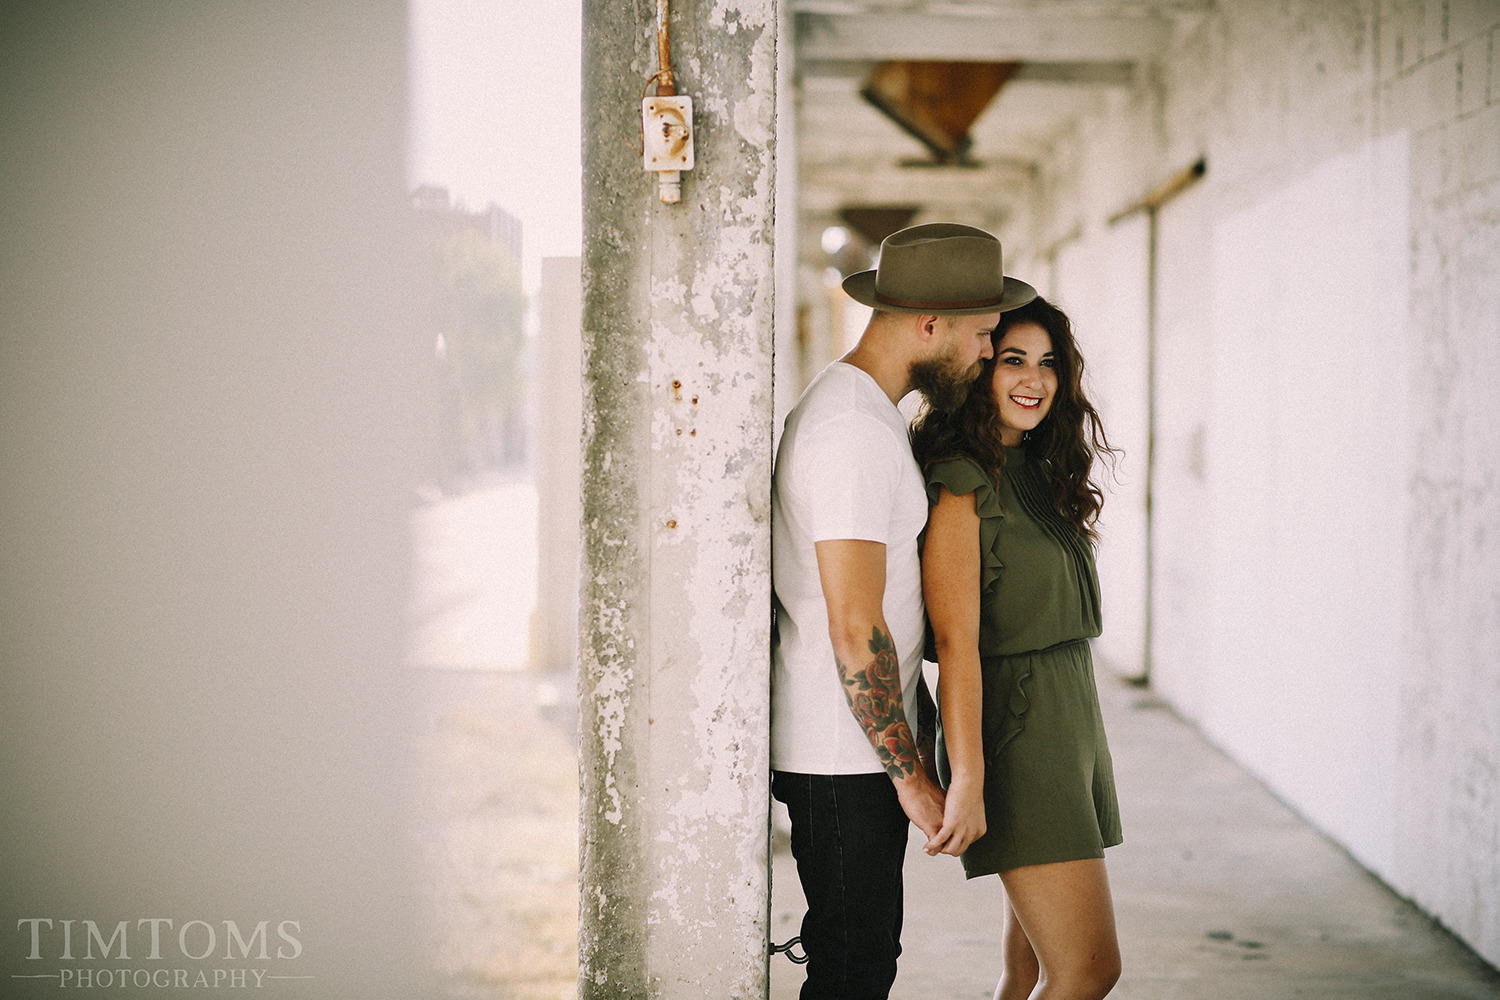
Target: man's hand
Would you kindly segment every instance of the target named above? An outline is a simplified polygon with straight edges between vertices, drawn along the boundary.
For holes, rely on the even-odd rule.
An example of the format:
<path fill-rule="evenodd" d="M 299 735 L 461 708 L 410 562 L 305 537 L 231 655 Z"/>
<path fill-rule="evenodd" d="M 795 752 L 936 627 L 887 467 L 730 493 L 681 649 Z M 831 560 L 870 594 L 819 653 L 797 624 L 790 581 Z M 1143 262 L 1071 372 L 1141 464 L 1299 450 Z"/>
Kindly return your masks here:
<path fill-rule="evenodd" d="M 943 790 L 929 778 L 923 769 L 917 768 L 906 778 L 894 781 L 900 804 L 909 818 L 929 838 L 923 849 L 929 856 L 935 856 L 942 847 L 941 832 L 944 826 L 945 798 Z"/>

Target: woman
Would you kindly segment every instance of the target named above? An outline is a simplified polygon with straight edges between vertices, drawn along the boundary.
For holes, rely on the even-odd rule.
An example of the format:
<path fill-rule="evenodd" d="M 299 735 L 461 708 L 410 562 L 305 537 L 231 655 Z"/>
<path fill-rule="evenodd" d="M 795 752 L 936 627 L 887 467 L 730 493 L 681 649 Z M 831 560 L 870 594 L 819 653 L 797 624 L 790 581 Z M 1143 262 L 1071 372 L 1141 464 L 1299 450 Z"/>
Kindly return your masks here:
<path fill-rule="evenodd" d="M 1088 639 L 1100 634 L 1099 591 L 1092 550 L 1102 494 L 1089 478 L 1094 458 L 1110 451 L 1098 415 L 1081 390 L 1082 363 L 1067 316 L 1042 298 L 1004 314 L 993 334 L 994 354 L 960 410 L 923 413 L 914 429 L 913 446 L 928 482 L 931 508 L 923 555 L 924 592 L 939 664 L 940 774 L 947 788 L 944 827 L 970 878 L 999 873 L 1008 899 L 1003 936 L 1004 965 L 995 1000 L 1081 1000 L 1106 996 L 1119 976 L 1120 958 L 1102 849 L 1122 842 L 1111 764 L 1100 717 Z"/>

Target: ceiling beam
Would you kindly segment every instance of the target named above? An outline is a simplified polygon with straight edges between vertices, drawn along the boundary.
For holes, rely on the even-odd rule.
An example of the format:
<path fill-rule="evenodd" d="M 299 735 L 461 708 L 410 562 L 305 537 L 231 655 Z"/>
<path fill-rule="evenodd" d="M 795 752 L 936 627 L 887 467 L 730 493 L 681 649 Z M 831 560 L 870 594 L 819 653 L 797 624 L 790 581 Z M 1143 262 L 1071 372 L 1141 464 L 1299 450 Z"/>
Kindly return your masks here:
<path fill-rule="evenodd" d="M 928 62 L 890 61 L 879 64 L 860 91 L 861 96 L 925 145 L 939 162 L 964 162 L 972 142 L 968 131 L 1016 68 L 1016 63 Z"/>
<path fill-rule="evenodd" d="M 1167 20 L 1149 16 L 1063 16 L 1022 13 L 987 16 L 888 14 L 828 14 L 800 13 L 796 15 L 797 53 L 799 60 L 907 60 L 978 61 L 1115 62 L 1148 59 L 1165 52 L 1172 28 Z"/>

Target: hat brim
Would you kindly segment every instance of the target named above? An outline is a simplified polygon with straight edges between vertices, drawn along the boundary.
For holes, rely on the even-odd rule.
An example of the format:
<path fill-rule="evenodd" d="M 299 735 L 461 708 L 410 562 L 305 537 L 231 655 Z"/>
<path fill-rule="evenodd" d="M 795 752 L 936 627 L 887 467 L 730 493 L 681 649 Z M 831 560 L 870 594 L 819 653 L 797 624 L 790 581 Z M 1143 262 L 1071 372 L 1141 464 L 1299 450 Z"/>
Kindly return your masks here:
<path fill-rule="evenodd" d="M 1002 300 L 996 304 L 965 308 L 901 307 L 880 303 L 875 296 L 876 270 L 866 270 L 848 276 L 842 283 L 843 290 L 857 302 L 875 309 L 886 312 L 926 315 L 973 315 L 1007 311 L 1025 305 L 1037 297 L 1037 292 L 1029 283 L 1004 275 Z"/>

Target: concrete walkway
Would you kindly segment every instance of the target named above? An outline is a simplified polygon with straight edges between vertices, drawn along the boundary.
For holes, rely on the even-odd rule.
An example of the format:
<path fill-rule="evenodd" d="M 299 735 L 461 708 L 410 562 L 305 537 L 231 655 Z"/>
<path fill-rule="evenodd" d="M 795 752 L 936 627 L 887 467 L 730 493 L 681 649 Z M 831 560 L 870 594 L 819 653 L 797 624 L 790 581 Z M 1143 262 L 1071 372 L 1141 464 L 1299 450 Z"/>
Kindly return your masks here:
<path fill-rule="evenodd" d="M 528 666 L 531 618 L 537 597 L 537 497 L 534 482 L 524 469 L 484 473 L 463 494 L 432 498 L 414 511 L 411 520 L 413 554 L 408 661 L 412 666 L 458 670 L 523 670 Z"/>
<path fill-rule="evenodd" d="M 1500 998 L 1500 974 L 1390 890 L 1282 804 L 1157 699 L 1101 674 L 1100 691 L 1116 772 L 1127 842 L 1107 852 L 1125 970 L 1111 997 L 1120 1000 L 1443 1000 Z M 982 1000 L 990 997 L 999 973 L 1001 886 L 995 877 L 966 882 L 956 858 L 927 859 L 915 839 L 907 853 L 904 951 L 892 1000 Z M 797 933 L 804 906 L 785 838 L 778 838 L 773 871 L 772 941 L 781 943 Z M 802 981 L 802 970 L 779 954 L 771 959 L 772 1000 L 793 1000 Z"/>

